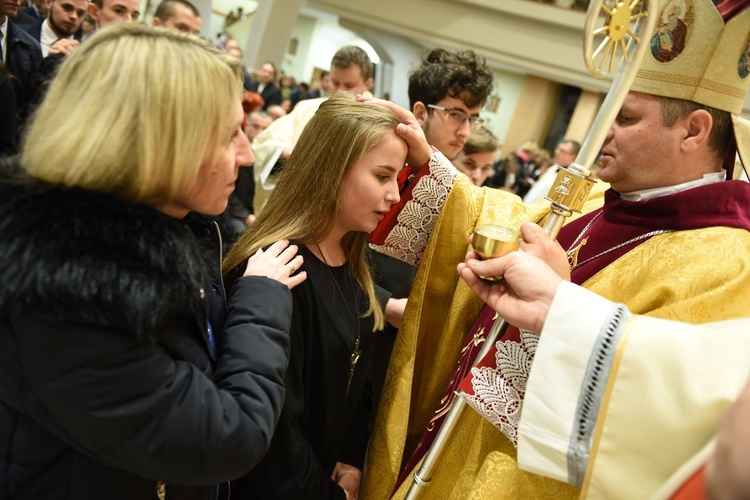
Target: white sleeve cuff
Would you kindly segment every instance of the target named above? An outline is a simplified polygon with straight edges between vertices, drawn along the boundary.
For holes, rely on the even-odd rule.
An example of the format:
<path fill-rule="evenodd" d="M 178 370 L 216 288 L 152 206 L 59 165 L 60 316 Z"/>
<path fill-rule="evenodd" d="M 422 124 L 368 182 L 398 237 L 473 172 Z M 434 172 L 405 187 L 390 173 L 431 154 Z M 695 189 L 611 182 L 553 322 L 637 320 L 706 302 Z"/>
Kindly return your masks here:
<path fill-rule="evenodd" d="M 525 399 L 518 431 L 518 462 L 521 469 L 569 483 L 568 455 L 572 434 L 576 428 L 575 421 L 580 391 L 592 353 L 602 328 L 609 320 L 614 304 L 608 300 L 569 282 L 563 282 L 557 292 L 545 322 L 526 389 Z"/>

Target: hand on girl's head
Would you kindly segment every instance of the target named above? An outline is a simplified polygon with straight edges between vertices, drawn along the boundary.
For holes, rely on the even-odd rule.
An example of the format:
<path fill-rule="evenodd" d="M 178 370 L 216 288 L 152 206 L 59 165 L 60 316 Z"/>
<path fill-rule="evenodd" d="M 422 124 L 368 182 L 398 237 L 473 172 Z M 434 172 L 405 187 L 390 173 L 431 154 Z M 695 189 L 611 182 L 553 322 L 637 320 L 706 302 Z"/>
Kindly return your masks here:
<path fill-rule="evenodd" d="M 428 162 L 432 153 L 432 149 L 427 141 L 421 126 L 413 114 L 409 111 L 401 107 L 390 101 L 362 96 L 358 96 L 358 101 L 367 104 L 372 104 L 387 108 L 394 112 L 401 122 L 396 129 L 397 135 L 407 143 L 408 148 L 407 163 L 414 167 L 420 167 Z"/>

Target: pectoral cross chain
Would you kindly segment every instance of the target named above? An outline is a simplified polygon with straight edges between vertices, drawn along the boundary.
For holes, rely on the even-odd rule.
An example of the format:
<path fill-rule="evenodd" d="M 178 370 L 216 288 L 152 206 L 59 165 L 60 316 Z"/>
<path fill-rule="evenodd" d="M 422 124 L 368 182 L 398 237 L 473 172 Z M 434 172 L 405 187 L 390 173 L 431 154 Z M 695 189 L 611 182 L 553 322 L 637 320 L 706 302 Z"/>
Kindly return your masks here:
<path fill-rule="evenodd" d="M 583 238 L 579 244 L 569 249 L 567 253 L 567 257 L 569 264 L 569 268 L 571 271 L 577 267 L 578 263 L 578 254 L 581 249 L 587 242 L 587 238 Z"/>

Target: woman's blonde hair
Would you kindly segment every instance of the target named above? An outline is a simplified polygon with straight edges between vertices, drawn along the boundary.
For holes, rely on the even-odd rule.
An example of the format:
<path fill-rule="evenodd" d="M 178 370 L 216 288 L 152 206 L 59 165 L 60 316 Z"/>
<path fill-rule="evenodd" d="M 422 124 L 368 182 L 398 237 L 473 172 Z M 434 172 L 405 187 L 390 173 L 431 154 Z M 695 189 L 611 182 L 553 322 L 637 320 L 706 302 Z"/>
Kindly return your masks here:
<path fill-rule="evenodd" d="M 74 51 L 61 66 L 33 120 L 24 144 L 21 163 L 32 176 L 48 182 L 114 194 L 130 202 L 159 203 L 169 201 L 195 183 L 202 160 L 215 161 L 217 152 L 209 153 L 221 139 L 229 141 L 240 96 L 240 64 L 201 39 L 179 33 L 132 23 L 120 23 L 103 29 Z"/>
<path fill-rule="evenodd" d="M 398 118 L 392 111 L 378 106 L 358 103 L 352 93 L 338 92 L 323 103 L 303 131 L 283 169 L 276 187 L 258 219 L 239 240 L 229 253 L 224 264 L 225 273 L 229 273 L 260 248 L 264 248 L 277 240 L 286 239 L 298 244 L 312 244 L 325 238 L 332 229 L 340 212 L 339 195 L 342 181 L 350 167 L 370 151 L 395 133 Z M 375 295 L 374 286 L 365 251 L 368 234 L 363 232 L 349 232 L 342 242 L 351 271 L 364 290 L 370 306 L 364 316 L 373 315 L 376 330 L 382 329 L 384 322 L 383 311 Z"/>

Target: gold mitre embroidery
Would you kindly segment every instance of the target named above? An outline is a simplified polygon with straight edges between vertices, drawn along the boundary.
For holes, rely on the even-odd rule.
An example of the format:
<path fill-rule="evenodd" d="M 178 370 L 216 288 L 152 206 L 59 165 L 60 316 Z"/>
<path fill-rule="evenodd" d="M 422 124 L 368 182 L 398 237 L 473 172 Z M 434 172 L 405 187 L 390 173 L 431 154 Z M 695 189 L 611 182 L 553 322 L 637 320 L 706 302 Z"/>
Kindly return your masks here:
<path fill-rule="evenodd" d="M 716 6 L 709 0 L 668 0 L 660 11 L 655 34 L 650 41 L 651 49 L 644 58 L 631 90 L 654 95 L 693 101 L 703 105 L 726 111 L 732 114 L 737 151 L 747 173 L 750 169 L 750 122 L 740 117 L 744 101 L 750 86 L 750 8 L 750 1 L 737 0 L 743 7 L 726 23 Z"/>
<path fill-rule="evenodd" d="M 750 68 L 746 69 L 750 38 L 750 9 L 746 9 L 726 23 L 717 9 L 710 0 L 670 0 L 663 5 L 656 26 L 656 31 L 650 42 L 651 49 L 644 58 L 632 88 L 633 91 L 693 101 L 708 106 L 727 111 L 735 115 L 740 114 L 750 83 Z"/>

